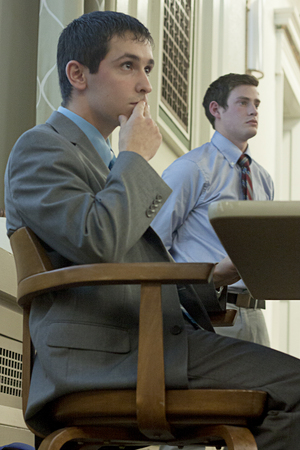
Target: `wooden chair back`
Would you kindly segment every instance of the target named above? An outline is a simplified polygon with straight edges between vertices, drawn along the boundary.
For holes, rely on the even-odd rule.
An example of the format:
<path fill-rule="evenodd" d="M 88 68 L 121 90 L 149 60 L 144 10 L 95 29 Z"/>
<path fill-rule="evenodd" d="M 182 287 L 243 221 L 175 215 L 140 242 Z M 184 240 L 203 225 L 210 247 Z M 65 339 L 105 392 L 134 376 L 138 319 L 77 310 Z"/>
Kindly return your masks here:
<path fill-rule="evenodd" d="M 13 234 L 13 237 L 10 241 L 14 256 L 16 267 L 18 285 L 26 278 L 36 274 L 45 272 L 53 269 L 52 265 L 42 246 L 41 242 L 33 232 L 28 228 L 22 228 Z M 23 306 L 23 356 L 22 379 L 22 404 L 23 414 L 24 416 L 27 406 L 31 376 L 34 358 L 34 350 L 30 336 L 29 325 L 30 303 Z"/>

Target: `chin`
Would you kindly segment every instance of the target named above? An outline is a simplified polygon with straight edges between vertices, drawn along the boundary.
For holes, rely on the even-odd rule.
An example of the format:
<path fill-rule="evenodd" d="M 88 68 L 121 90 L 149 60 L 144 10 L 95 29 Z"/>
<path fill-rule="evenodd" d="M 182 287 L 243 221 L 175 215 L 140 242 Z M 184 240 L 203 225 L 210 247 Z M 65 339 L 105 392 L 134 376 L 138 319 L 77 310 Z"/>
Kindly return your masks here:
<path fill-rule="evenodd" d="M 255 137 L 257 133 L 257 129 L 251 129 L 253 130 L 249 131 L 247 140 L 254 137 L 254 135 Z"/>
<path fill-rule="evenodd" d="M 128 120 L 131 115 L 134 109 L 134 107 L 130 107 L 132 108 L 129 108 L 125 111 L 124 111 L 119 114 L 124 115 Z"/>

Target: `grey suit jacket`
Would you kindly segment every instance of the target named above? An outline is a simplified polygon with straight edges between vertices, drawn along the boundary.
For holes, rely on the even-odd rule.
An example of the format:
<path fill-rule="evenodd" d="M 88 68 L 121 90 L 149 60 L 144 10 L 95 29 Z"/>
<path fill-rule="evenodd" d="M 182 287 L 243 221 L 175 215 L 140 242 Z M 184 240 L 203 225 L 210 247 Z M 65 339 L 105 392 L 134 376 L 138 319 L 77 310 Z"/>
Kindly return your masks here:
<path fill-rule="evenodd" d="M 9 235 L 22 226 L 29 226 L 44 242 L 55 267 L 77 264 L 107 262 L 139 262 L 170 261 L 169 255 L 156 234 L 149 226 L 155 215 L 149 217 L 149 206 L 157 212 L 172 191 L 145 160 L 134 152 L 122 152 L 118 157 L 112 170 L 108 169 L 84 133 L 72 121 L 56 111 L 45 124 L 37 126 L 25 133 L 16 143 L 9 158 L 5 178 L 7 226 Z M 124 285 L 76 288 L 45 295 L 33 303 L 30 320 L 31 335 L 37 354 L 34 366 L 27 414 L 27 418 L 39 423 L 40 431 L 44 429 L 42 410 L 49 401 L 70 392 L 99 388 L 132 388 L 136 382 L 138 334 L 139 287 Z M 176 286 L 165 286 L 163 290 L 163 306 L 166 372 L 166 383 L 170 388 L 187 388 L 187 338 Z M 205 313 L 198 299 L 199 317 Z"/>

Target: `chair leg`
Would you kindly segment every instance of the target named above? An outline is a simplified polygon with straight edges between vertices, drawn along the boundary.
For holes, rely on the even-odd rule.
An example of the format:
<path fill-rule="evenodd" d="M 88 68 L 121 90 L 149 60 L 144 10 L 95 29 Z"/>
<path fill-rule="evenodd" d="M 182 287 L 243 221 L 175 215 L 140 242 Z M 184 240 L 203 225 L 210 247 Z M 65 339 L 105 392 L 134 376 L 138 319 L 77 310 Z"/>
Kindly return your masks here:
<path fill-rule="evenodd" d="M 248 428 L 240 427 L 226 426 L 222 425 L 221 427 L 224 429 L 224 433 L 223 437 L 226 443 L 229 450 L 258 450 L 256 442 L 252 433 Z"/>
<path fill-rule="evenodd" d="M 201 430 L 199 434 L 197 434 L 199 437 L 210 436 L 210 437 L 215 436 L 223 439 L 226 443 L 228 450 L 258 450 L 256 442 L 252 434 L 248 428 L 240 427 L 236 426 L 222 425 L 217 425 L 213 426 L 204 427 L 202 432 Z"/>
<path fill-rule="evenodd" d="M 42 442 L 38 450 L 60 450 L 64 444 L 72 440 L 76 440 L 80 441 L 82 439 L 86 438 L 86 433 L 82 429 L 75 427 L 71 427 L 69 428 L 65 428 L 57 430 L 46 437 Z"/>

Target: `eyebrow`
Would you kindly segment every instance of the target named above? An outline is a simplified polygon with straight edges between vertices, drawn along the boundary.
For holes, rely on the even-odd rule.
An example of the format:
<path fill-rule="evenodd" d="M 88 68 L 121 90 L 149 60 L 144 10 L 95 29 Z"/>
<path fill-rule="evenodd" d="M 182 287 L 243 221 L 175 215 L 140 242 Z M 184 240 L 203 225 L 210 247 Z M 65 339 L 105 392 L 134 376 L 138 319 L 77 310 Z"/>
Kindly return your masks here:
<path fill-rule="evenodd" d="M 134 54 L 126 53 L 125 53 L 119 57 L 115 59 L 115 63 L 116 62 L 120 60 L 125 58 L 129 58 L 138 61 L 142 60 L 141 59 L 140 57 Z M 154 65 L 154 59 L 149 59 L 147 63 L 149 65 L 155 66 Z"/>
<path fill-rule="evenodd" d="M 236 101 L 243 100 L 248 100 L 249 102 L 250 98 L 249 97 L 241 96 L 237 98 Z M 258 98 L 255 98 L 254 101 L 260 104 L 261 102 L 262 101 Z"/>

